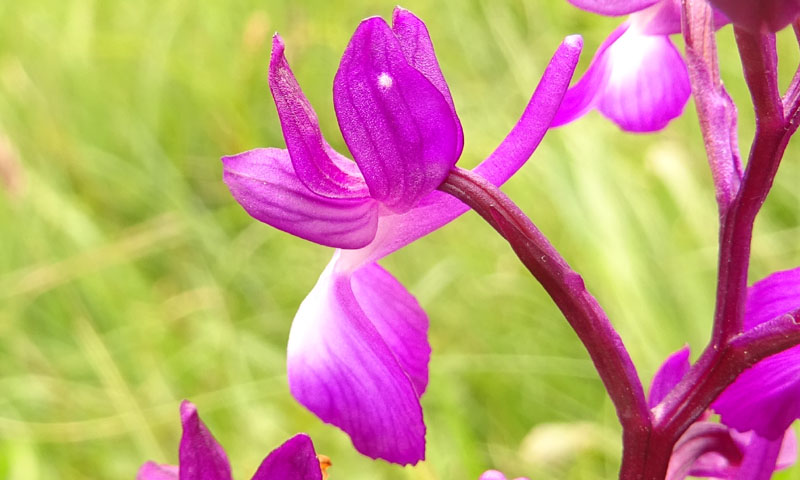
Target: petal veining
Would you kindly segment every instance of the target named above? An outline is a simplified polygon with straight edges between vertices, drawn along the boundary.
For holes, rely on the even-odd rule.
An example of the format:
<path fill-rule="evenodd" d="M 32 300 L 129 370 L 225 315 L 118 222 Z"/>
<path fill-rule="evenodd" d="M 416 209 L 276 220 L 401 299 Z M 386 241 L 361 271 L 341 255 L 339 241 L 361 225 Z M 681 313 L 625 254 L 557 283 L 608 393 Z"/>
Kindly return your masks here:
<path fill-rule="evenodd" d="M 343 136 L 368 185 L 371 196 L 398 213 L 405 212 L 417 204 L 421 198 L 437 188 L 442 182 L 456 162 L 459 130 L 450 106 L 444 96 L 425 75 L 410 65 L 403 52 L 398 39 L 383 19 L 377 17 L 364 20 L 358 27 L 344 53 L 334 81 L 334 105 Z"/>
<path fill-rule="evenodd" d="M 458 137 L 456 151 L 456 157 L 460 156 L 463 148 L 463 131 L 455 110 L 455 106 L 450 91 L 438 62 L 428 30 L 424 23 L 410 11 L 398 6 L 393 10 L 392 29 L 399 42 L 403 52 L 410 65 L 419 71 L 438 89 L 450 106 L 458 131 Z"/>
<path fill-rule="evenodd" d="M 365 246 L 374 238 L 377 227 L 378 204 L 368 196 L 348 198 L 328 198 L 313 193 L 298 179 L 286 150 L 267 148 L 253 150 L 223 158 L 224 171 L 223 178 L 234 197 L 251 216 L 280 230 L 323 245 L 342 248 L 359 248 Z"/>
<path fill-rule="evenodd" d="M 288 378 L 290 390 L 296 399 L 324 421 L 336 425 L 350 435 L 356 449 L 363 454 L 401 464 L 413 464 L 424 458 L 425 431 L 419 397 L 410 378 L 380 333 L 365 314 L 353 291 L 350 274 L 341 274 L 335 271 L 336 255 L 300 307 L 292 324 L 287 351 Z"/>

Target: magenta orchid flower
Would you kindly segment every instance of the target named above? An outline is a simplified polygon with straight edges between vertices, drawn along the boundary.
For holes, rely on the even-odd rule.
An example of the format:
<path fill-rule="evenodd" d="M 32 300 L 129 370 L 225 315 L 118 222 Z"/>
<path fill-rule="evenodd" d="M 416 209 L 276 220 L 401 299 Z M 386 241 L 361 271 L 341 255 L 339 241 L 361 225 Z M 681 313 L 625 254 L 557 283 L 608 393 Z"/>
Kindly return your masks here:
<path fill-rule="evenodd" d="M 191 402 L 185 401 L 181 404 L 180 410 L 183 433 L 180 441 L 178 466 L 159 464 L 149 461 L 142 466 L 137 475 L 137 480 L 232 480 L 231 468 L 225 452 L 199 417 L 196 407 Z M 298 434 L 291 438 L 274 450 L 266 457 L 252 477 L 252 480 L 323 480 L 323 471 L 310 438 L 304 434 Z"/>
<path fill-rule="evenodd" d="M 253 218 L 299 237 L 337 249 L 314 288 L 300 306 L 292 324 L 287 351 L 288 382 L 293 396 L 321 419 L 348 432 L 358 452 L 404 465 L 424 459 L 425 429 L 419 398 L 427 388 L 430 348 L 427 340 L 428 318 L 413 296 L 375 261 L 442 226 L 468 210 L 460 201 L 436 190 L 460 156 L 463 145 L 462 129 L 424 23 L 407 10 L 396 8 L 391 28 L 382 18 L 368 18 L 359 25 L 345 51 L 334 81 L 334 105 L 341 132 L 356 163 L 335 152 L 322 137 L 316 116 L 289 68 L 281 39 L 274 37 L 269 79 L 288 149 L 265 148 L 223 158 L 225 182 L 235 198 Z M 582 46 L 580 37 L 568 37 L 556 52 L 521 119 L 492 155 L 475 170 L 497 186 L 507 180 L 531 155 L 549 126 L 568 86 Z"/>
<path fill-rule="evenodd" d="M 782 29 L 795 20 L 800 14 L 800 0 L 760 0 L 756 1 L 738 0 L 708 0 L 711 4 L 730 18 L 733 23 L 753 32 L 775 32 Z"/>
<path fill-rule="evenodd" d="M 740 431 L 753 430 L 760 436 L 773 440 L 779 439 L 794 420 L 800 418 L 800 346 L 796 346 L 763 360 L 744 372 L 717 398 L 712 407 L 721 417 L 722 422 Z M 775 273 L 751 286 L 748 292 L 744 328 L 748 330 L 759 328 L 769 328 L 769 320 L 800 310 L 800 268 Z"/>
<path fill-rule="evenodd" d="M 776 439 L 765 438 L 753 431 L 740 432 L 727 425 L 708 421 L 710 413 L 706 413 L 684 433 L 674 447 L 666 479 L 671 480 L 682 480 L 688 476 L 730 479 L 748 478 L 769 478 L 774 471 L 786 468 L 794 464 L 797 459 L 797 441 L 792 429 L 784 429 Z M 685 347 L 668 357 L 654 377 L 648 400 L 651 408 L 655 408 L 678 383 L 689 370 L 689 348 Z"/>
<path fill-rule="evenodd" d="M 682 113 L 691 92 L 687 68 L 680 54 L 668 36 L 681 31 L 680 0 L 569 0 L 573 5 L 588 11 L 604 15 L 629 15 L 628 19 L 613 32 L 599 48 L 585 74 L 567 93 L 553 124 L 557 126 L 569 123 L 595 108 L 625 131 L 634 132 L 650 132 L 660 130 Z"/>
<path fill-rule="evenodd" d="M 502 472 L 495 470 L 490 470 L 483 473 L 479 478 L 479 480 L 507 480 L 506 476 Z M 528 478 L 524 477 L 518 477 L 513 480 L 529 480 Z"/>

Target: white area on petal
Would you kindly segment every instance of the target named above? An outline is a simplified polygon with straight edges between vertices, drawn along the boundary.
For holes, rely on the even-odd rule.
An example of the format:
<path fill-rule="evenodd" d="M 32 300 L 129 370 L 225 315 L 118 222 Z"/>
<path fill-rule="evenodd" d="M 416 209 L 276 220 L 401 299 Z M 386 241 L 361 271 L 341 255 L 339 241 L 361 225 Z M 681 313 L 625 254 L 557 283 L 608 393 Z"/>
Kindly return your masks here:
<path fill-rule="evenodd" d="M 392 87 L 393 83 L 392 77 L 386 72 L 382 72 L 378 77 L 378 84 L 382 89 L 387 90 Z"/>

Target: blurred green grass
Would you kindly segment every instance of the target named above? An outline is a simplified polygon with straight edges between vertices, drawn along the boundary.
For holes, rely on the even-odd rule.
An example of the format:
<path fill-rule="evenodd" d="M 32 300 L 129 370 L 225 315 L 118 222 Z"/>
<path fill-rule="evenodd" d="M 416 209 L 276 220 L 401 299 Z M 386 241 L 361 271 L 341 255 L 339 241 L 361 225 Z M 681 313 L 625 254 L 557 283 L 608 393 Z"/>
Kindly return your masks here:
<path fill-rule="evenodd" d="M 221 180 L 220 156 L 260 146 L 284 145 L 265 81 L 270 35 L 277 30 L 285 37 L 290 62 L 317 112 L 331 144 L 346 152 L 332 113 L 331 83 L 340 55 L 358 20 L 369 15 L 390 15 L 393 3 L 363 0 L 344 2 L 272 0 L 201 4 L 184 0 L 121 2 L 87 0 L 0 2 L 0 227 L 0 478 L 131 478 L 144 460 L 175 463 L 179 436 L 178 403 L 191 398 L 230 456 L 236 478 L 247 478 L 267 452 L 297 430 L 311 433 L 319 451 L 333 457 L 332 479 L 474 479 L 489 466 L 533 478 L 614 478 L 618 462 L 619 432 L 612 409 L 584 351 L 560 315 L 501 240 L 472 214 L 382 261 L 416 296 L 431 317 L 431 385 L 423 400 L 428 428 L 428 462 L 404 469 L 358 456 L 343 433 L 318 421 L 289 397 L 284 372 L 284 348 L 292 315 L 329 258 L 330 250 L 292 237 L 251 220 L 231 198 Z M 715 206 L 692 104 L 684 116 L 658 135 L 628 136 L 596 114 L 549 133 L 531 161 L 505 188 L 585 278 L 625 340 L 646 384 L 664 357 L 688 342 L 697 354 L 707 337 L 713 304 L 716 245 Z M 553 50 L 566 34 L 582 32 L 587 46 L 579 71 L 618 20 L 589 15 L 561 2 L 513 1 L 411 2 L 404 4 L 427 22 L 465 129 L 466 147 L 460 165 L 472 166 L 488 154 L 515 122 Z M 793 143 L 757 226 L 751 279 L 799 264 L 800 168 Z M 753 129 L 729 27 L 719 34 L 724 80 L 740 107 L 740 139 L 745 152 Z M 798 59 L 793 37 L 781 37 L 784 86 Z M 779 478 L 800 478 L 797 468 Z"/>

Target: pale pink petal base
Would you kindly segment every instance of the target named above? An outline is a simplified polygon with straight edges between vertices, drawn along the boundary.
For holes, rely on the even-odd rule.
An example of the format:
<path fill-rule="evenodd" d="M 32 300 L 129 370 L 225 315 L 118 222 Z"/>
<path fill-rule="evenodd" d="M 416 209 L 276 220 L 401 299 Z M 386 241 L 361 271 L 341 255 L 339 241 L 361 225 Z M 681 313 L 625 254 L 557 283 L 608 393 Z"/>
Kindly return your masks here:
<path fill-rule="evenodd" d="M 150 461 L 142 465 L 137 473 L 136 480 L 179 480 L 179 469 L 177 466 L 160 464 Z"/>

